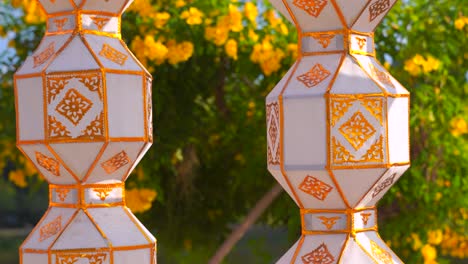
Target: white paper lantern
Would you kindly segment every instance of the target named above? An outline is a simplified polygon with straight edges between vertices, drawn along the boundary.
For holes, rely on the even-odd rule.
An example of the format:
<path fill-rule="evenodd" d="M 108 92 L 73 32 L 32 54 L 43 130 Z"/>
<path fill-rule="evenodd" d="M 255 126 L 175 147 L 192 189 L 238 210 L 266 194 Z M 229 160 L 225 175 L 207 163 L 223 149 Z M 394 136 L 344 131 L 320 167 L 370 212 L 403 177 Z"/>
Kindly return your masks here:
<path fill-rule="evenodd" d="M 272 0 L 273 5 L 290 21 L 296 25 L 299 33 L 299 59 L 267 97 L 268 169 L 300 207 L 302 223 L 302 237 L 277 263 L 325 264 L 338 263 L 403 263 L 378 235 L 376 203 L 409 167 L 409 93 L 387 71 L 375 58 L 374 29 L 397 0 Z"/>
<path fill-rule="evenodd" d="M 135 217 L 125 205 L 125 195 L 124 182 L 152 143 L 151 76 L 132 54 L 120 37 L 121 15 L 133 0 L 96 1 L 92 0 L 38 0 L 47 15 L 47 32 L 36 51 L 27 59 L 15 75 L 15 92 L 17 120 L 17 145 L 50 184 L 50 208 L 20 248 L 21 264 L 114 264 L 156 264 L 156 240 L 150 233 Z"/>

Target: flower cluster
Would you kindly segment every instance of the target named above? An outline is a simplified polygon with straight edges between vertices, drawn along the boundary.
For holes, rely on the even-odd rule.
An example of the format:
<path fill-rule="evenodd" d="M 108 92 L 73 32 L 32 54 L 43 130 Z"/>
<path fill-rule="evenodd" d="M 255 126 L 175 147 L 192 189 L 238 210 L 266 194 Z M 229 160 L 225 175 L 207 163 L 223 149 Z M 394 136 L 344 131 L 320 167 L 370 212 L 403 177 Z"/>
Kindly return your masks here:
<path fill-rule="evenodd" d="M 150 209 L 152 206 L 153 201 L 156 199 L 157 195 L 156 191 L 152 189 L 147 189 L 144 188 L 140 189 L 134 189 L 126 190 L 125 195 L 126 205 L 135 213 L 141 213 L 146 211 Z"/>
<path fill-rule="evenodd" d="M 420 54 L 416 54 L 413 58 L 406 61 L 405 60 L 405 64 L 404 68 L 409 74 L 413 76 L 417 76 L 421 74 L 422 73 L 429 73 L 435 71 L 439 69 L 441 65 L 441 62 L 435 58 L 431 56 L 430 55 L 425 58 L 421 55 Z"/>
<path fill-rule="evenodd" d="M 462 117 L 456 117 L 451 120 L 450 125 L 451 127 L 450 132 L 453 136 L 457 137 L 461 135 L 466 134 L 468 133 L 468 126 L 466 120 Z"/>
<path fill-rule="evenodd" d="M 462 17 L 457 18 L 454 23 L 455 28 L 459 30 L 463 30 L 464 29 L 467 24 L 468 26 L 468 17 L 460 16 Z"/>

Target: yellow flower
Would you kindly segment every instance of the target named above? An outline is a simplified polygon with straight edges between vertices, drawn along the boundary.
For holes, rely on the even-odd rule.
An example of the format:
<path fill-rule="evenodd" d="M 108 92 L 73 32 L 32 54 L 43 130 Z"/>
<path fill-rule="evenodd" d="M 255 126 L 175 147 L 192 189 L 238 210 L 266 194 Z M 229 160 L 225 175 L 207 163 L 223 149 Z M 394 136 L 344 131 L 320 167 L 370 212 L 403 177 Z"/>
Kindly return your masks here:
<path fill-rule="evenodd" d="M 171 16 L 169 13 L 165 12 L 158 12 L 151 15 L 152 19 L 153 17 L 154 22 L 154 26 L 157 28 L 161 28 L 166 25 Z"/>
<path fill-rule="evenodd" d="M 462 17 L 459 18 L 455 20 L 454 25 L 457 30 L 462 30 L 464 27 L 468 22 L 468 18 L 462 16 Z"/>
<path fill-rule="evenodd" d="M 140 16 L 145 17 L 150 17 L 153 12 L 153 8 L 149 0 L 135 0 L 132 5 L 131 4 L 127 11 L 132 11 L 138 13 Z"/>
<path fill-rule="evenodd" d="M 423 70 L 426 73 L 428 73 L 436 70 L 439 69 L 440 65 L 440 61 L 431 56 L 428 56 L 427 60 L 422 64 Z"/>
<path fill-rule="evenodd" d="M 278 31 L 282 34 L 284 35 L 288 35 L 289 33 L 289 31 L 287 27 L 284 23 L 281 22 L 278 27 Z"/>
<path fill-rule="evenodd" d="M 422 243 L 420 239 L 418 234 L 414 233 L 411 233 L 411 238 L 413 242 L 412 246 L 413 250 L 417 250 L 421 248 L 422 247 Z"/>
<path fill-rule="evenodd" d="M 218 23 L 216 26 L 212 27 L 206 27 L 205 30 L 205 38 L 210 41 L 212 41 L 215 45 L 220 46 L 224 44 L 227 40 L 229 36 L 229 28 L 222 26 Z"/>
<path fill-rule="evenodd" d="M 182 7 L 186 5 L 186 2 L 183 0 L 177 0 L 175 3 L 176 8 L 178 8 Z"/>
<path fill-rule="evenodd" d="M 285 57 L 285 53 L 280 49 L 273 47 L 270 41 L 270 37 L 266 37 L 262 42 L 263 43 L 258 43 L 254 45 L 253 50 L 250 56 L 251 61 L 259 64 L 262 71 L 266 76 L 268 76 L 277 71 L 281 68 L 281 60 Z"/>
<path fill-rule="evenodd" d="M 455 117 L 457 118 L 453 118 L 450 123 L 451 127 L 451 129 L 450 131 L 453 136 L 457 137 L 464 134 L 468 133 L 468 127 L 467 123 L 463 117 Z"/>
<path fill-rule="evenodd" d="M 437 257 L 437 250 L 432 246 L 428 244 L 426 244 L 421 248 L 421 252 L 423 256 L 424 260 L 424 264 L 434 263 L 438 263 L 434 261 Z"/>
<path fill-rule="evenodd" d="M 229 5 L 229 9 L 228 20 L 230 30 L 234 32 L 239 32 L 243 29 L 242 20 L 242 15 L 240 11 L 233 5 Z"/>
<path fill-rule="evenodd" d="M 433 245 L 438 245 L 442 242 L 443 236 L 442 232 L 439 228 L 438 230 L 429 231 L 428 234 L 428 243 L 432 244 Z"/>
<path fill-rule="evenodd" d="M 265 20 L 266 19 L 272 28 L 276 27 L 279 23 L 281 23 L 281 19 L 277 17 L 274 11 L 273 10 L 269 10 L 264 13 Z"/>
<path fill-rule="evenodd" d="M 257 16 L 258 16 L 258 10 L 256 6 L 256 5 L 251 2 L 247 2 L 244 7 L 245 16 L 246 16 L 248 20 L 255 24 Z"/>
<path fill-rule="evenodd" d="M 225 49 L 226 54 L 233 59 L 236 60 L 238 59 L 237 52 L 238 54 L 238 46 L 236 41 L 232 39 L 229 39 L 226 43 L 224 47 Z"/>
<path fill-rule="evenodd" d="M 23 6 L 25 14 L 25 21 L 28 23 L 32 24 L 36 24 L 44 22 L 46 20 L 46 16 L 45 15 L 40 8 L 37 1 L 31 1 L 27 0 L 29 1 L 23 1 Z"/>
<path fill-rule="evenodd" d="M 167 42 L 168 52 L 167 56 L 168 58 L 168 62 L 173 65 L 186 61 L 192 57 L 194 49 L 193 43 L 192 43 L 188 41 L 184 41 L 178 44 L 175 40 L 171 40 Z"/>
<path fill-rule="evenodd" d="M 188 11 L 187 10 L 182 12 L 182 13 L 180 16 L 180 18 L 185 19 L 187 24 L 190 25 L 198 25 L 202 23 L 203 22 L 202 19 L 204 15 L 200 10 L 194 7 L 190 7 Z"/>
<path fill-rule="evenodd" d="M 291 55 L 293 59 L 296 59 L 298 54 L 298 45 L 295 43 L 289 43 L 287 46 L 288 55 Z"/>
<path fill-rule="evenodd" d="M 412 59 L 413 62 L 417 65 L 423 65 L 425 62 L 425 60 L 423 56 L 419 54 L 416 54 Z"/>
<path fill-rule="evenodd" d="M 410 60 L 406 60 L 404 64 L 404 70 L 408 72 L 410 75 L 415 76 L 419 75 L 422 71 L 420 66 L 415 63 L 413 59 L 408 59 Z"/>
<path fill-rule="evenodd" d="M 255 32 L 253 29 L 249 29 L 248 33 L 248 37 L 251 41 L 256 42 L 258 41 L 259 37 Z"/>
<path fill-rule="evenodd" d="M 131 189 L 126 191 L 125 194 L 126 205 L 135 213 L 140 213 L 144 212 L 148 210 L 152 207 L 153 202 L 157 196 L 157 192 L 151 189 L 146 189 L 142 188 L 144 189 Z"/>
<path fill-rule="evenodd" d="M 27 187 L 27 183 L 25 179 L 25 175 L 24 175 L 23 171 L 19 170 L 14 170 L 16 171 L 10 171 L 9 174 L 9 180 L 15 184 L 17 186 L 21 188 L 23 188 Z"/>

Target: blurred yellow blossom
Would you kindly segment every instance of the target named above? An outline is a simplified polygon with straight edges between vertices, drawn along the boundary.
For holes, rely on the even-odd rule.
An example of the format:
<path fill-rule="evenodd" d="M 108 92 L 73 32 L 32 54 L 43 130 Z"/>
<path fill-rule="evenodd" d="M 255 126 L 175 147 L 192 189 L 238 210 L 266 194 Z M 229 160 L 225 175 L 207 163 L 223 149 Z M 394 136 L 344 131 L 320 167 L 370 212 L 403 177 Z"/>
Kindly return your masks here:
<path fill-rule="evenodd" d="M 432 246 L 428 244 L 425 244 L 421 249 L 421 253 L 424 259 L 424 264 L 436 264 L 435 260 L 437 257 L 437 249 Z"/>
<path fill-rule="evenodd" d="M 468 17 L 466 17 L 462 16 L 462 17 L 457 18 L 454 23 L 455 28 L 458 30 L 462 30 L 465 26 L 467 23 L 468 25 Z"/>
<path fill-rule="evenodd" d="M 289 43 L 287 46 L 288 55 L 292 56 L 293 59 L 296 59 L 298 54 L 298 45 L 295 43 Z"/>
<path fill-rule="evenodd" d="M 416 76 L 422 73 L 428 73 L 439 69 L 441 64 L 441 62 L 435 58 L 429 55 L 426 60 L 421 54 L 416 54 L 414 57 L 405 61 L 404 69 L 409 73 L 414 76 Z"/>
<path fill-rule="evenodd" d="M 23 188 L 27 187 L 27 183 L 25 179 L 25 175 L 23 171 L 21 170 L 17 170 L 13 171 L 10 171 L 9 174 L 9 180 L 15 184 L 17 186 L 21 188 Z"/>
<path fill-rule="evenodd" d="M 264 13 L 264 16 L 267 21 L 270 25 L 270 26 L 274 28 L 275 27 L 280 23 L 281 23 L 281 18 L 277 17 L 275 13 L 275 11 L 270 9 Z"/>
<path fill-rule="evenodd" d="M 190 7 L 189 10 L 184 10 L 180 16 L 180 18 L 184 19 L 188 25 L 198 25 L 202 23 L 204 14 L 198 9 L 194 7 Z"/>
<path fill-rule="evenodd" d="M 176 8 L 178 8 L 182 7 L 186 5 L 186 2 L 183 0 L 176 0 L 175 4 Z"/>
<path fill-rule="evenodd" d="M 165 26 L 168 21 L 169 20 L 171 16 L 169 13 L 165 12 L 157 12 L 151 15 L 152 19 L 153 17 L 154 22 L 154 26 L 159 29 Z"/>
<path fill-rule="evenodd" d="M 227 25 L 221 23 L 217 23 L 217 25 L 213 26 L 209 26 L 205 28 L 205 38 L 210 41 L 212 41 L 215 45 L 220 46 L 224 44 L 227 40 L 229 36 L 229 28 L 225 26 Z"/>
<path fill-rule="evenodd" d="M 418 250 L 422 247 L 422 243 L 420 239 L 418 234 L 414 233 L 411 233 L 412 245 L 413 250 Z"/>
<path fill-rule="evenodd" d="M 246 16 L 248 20 L 255 24 L 257 16 L 258 16 L 258 10 L 256 6 L 256 5 L 251 2 L 247 2 L 244 7 L 245 16 Z"/>
<path fill-rule="evenodd" d="M 237 56 L 238 51 L 238 47 L 237 43 L 234 39 L 230 39 L 226 42 L 225 47 L 225 51 L 228 56 L 233 59 L 236 60 L 238 59 L 238 54 Z"/>
<path fill-rule="evenodd" d="M 168 62 L 173 65 L 186 61 L 192 57 L 194 51 L 194 47 L 192 43 L 188 41 L 184 41 L 178 44 L 175 40 L 171 40 L 167 42 L 168 52 L 167 56 L 168 58 Z"/>
<path fill-rule="evenodd" d="M 128 11 L 132 11 L 138 13 L 140 16 L 145 17 L 150 17 L 153 12 L 153 8 L 150 2 L 150 0 L 135 0 L 132 4 L 128 9 Z"/>
<path fill-rule="evenodd" d="M 444 231 L 443 238 L 440 246 L 442 249 L 442 254 L 449 255 L 453 257 L 462 259 L 468 257 L 468 235 L 459 234 L 450 229 L 451 228 L 446 227 Z"/>
<path fill-rule="evenodd" d="M 281 68 L 281 60 L 285 57 L 285 53 L 279 48 L 274 48 L 270 41 L 270 37 L 266 37 L 262 42 L 254 45 L 253 50 L 250 56 L 251 61 L 259 64 L 264 74 L 268 76 L 277 71 Z"/>
<path fill-rule="evenodd" d="M 39 6 L 38 1 L 30 0 L 23 0 L 23 6 L 25 14 L 25 20 L 27 23 L 34 24 L 45 22 L 46 18 L 45 14 L 43 12 Z"/>
<path fill-rule="evenodd" d="M 229 26 L 230 30 L 234 32 L 240 32 L 243 28 L 242 20 L 242 16 L 241 12 L 237 9 L 237 7 L 233 5 L 229 5 L 229 13 L 227 17 L 227 19 Z"/>
<path fill-rule="evenodd" d="M 432 244 L 433 245 L 438 245 L 442 242 L 443 236 L 443 234 L 441 230 L 439 229 L 437 230 L 432 230 L 428 232 L 428 243 Z"/>
<path fill-rule="evenodd" d="M 257 42 L 259 38 L 259 36 L 257 35 L 253 29 L 249 29 L 248 34 L 249 41 L 250 40 L 254 42 Z"/>
<path fill-rule="evenodd" d="M 135 213 L 141 213 L 146 211 L 150 209 L 152 206 L 153 201 L 156 199 L 157 195 L 156 191 L 155 191 L 151 189 L 147 189 L 143 188 L 144 189 L 134 189 L 126 190 L 125 195 L 126 205 Z"/>
<path fill-rule="evenodd" d="M 451 127 L 450 131 L 453 136 L 457 137 L 464 134 L 468 133 L 468 127 L 467 123 L 463 117 L 456 117 L 452 119 L 450 123 Z"/>

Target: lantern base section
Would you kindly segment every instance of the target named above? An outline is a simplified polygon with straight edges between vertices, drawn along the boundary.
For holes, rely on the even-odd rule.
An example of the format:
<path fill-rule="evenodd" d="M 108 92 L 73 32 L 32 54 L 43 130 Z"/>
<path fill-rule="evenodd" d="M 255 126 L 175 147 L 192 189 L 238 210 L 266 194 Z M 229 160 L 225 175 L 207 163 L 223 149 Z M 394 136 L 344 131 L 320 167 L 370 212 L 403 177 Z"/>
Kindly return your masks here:
<path fill-rule="evenodd" d="M 156 264 L 156 240 L 150 233 L 125 206 L 117 206 L 106 208 L 70 208 L 51 206 L 43 218 L 24 242 L 20 249 L 20 264 L 149 264 Z"/>
<path fill-rule="evenodd" d="M 352 234 L 348 233 L 302 235 L 301 237 L 287 253 L 276 262 L 278 264 L 336 264 L 340 263 L 353 264 L 373 264 L 377 263 L 382 264 L 394 264 L 403 263 L 398 257 L 384 242 L 376 231 L 367 231 Z"/>

